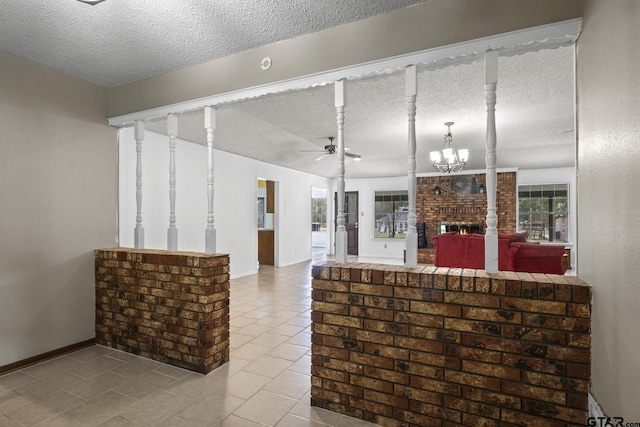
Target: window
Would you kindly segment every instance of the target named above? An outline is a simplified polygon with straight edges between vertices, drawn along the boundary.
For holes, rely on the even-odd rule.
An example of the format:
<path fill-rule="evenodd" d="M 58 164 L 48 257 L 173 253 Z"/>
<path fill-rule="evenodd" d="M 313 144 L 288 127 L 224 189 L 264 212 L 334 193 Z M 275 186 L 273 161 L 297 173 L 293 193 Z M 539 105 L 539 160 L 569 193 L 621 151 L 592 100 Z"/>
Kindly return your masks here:
<path fill-rule="evenodd" d="M 258 228 L 260 229 L 265 228 L 265 212 L 266 210 L 265 197 L 258 197 L 257 202 L 257 220 Z"/>
<path fill-rule="evenodd" d="M 374 228 L 374 238 L 405 238 L 408 226 L 408 191 L 375 191 L 375 204 L 374 211 L 375 217 Z"/>
<path fill-rule="evenodd" d="M 323 198 L 315 197 L 312 198 L 312 231 L 326 232 L 327 213 L 326 212 L 327 209 L 326 196 L 322 197 Z"/>
<path fill-rule="evenodd" d="M 528 231 L 528 240 L 544 242 L 560 242 L 565 243 L 569 241 L 568 228 L 569 210 L 568 184 L 547 184 L 545 185 L 526 185 L 518 186 L 518 203 L 519 207 L 518 226 L 519 231 Z"/>

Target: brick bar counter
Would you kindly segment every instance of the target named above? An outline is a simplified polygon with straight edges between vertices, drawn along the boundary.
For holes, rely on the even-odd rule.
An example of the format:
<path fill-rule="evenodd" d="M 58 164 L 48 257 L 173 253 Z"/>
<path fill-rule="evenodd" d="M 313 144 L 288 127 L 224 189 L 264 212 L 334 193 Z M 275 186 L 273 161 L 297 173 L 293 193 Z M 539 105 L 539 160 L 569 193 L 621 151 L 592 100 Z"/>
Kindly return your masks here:
<path fill-rule="evenodd" d="M 96 343 L 204 374 L 229 361 L 229 256 L 225 254 L 205 255 L 201 253 L 160 251 L 156 250 L 135 250 L 127 248 L 95 250 L 96 278 Z"/>
<path fill-rule="evenodd" d="M 415 269 L 387 265 L 326 263 L 312 267 L 312 405 L 390 427 L 401 426 L 584 426 L 587 421 L 590 374 L 590 338 L 591 288 L 576 277 L 507 272 L 488 275 L 482 270 L 453 269 L 419 266 Z"/>

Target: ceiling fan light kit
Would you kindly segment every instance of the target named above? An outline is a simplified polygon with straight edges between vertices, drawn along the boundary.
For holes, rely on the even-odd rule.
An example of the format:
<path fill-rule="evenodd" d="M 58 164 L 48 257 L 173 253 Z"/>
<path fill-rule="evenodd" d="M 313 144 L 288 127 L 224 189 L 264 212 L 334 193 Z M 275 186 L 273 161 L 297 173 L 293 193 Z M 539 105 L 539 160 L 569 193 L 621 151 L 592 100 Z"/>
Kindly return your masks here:
<path fill-rule="evenodd" d="M 324 150 L 302 150 L 302 152 L 324 152 L 321 156 L 315 159 L 316 162 L 329 155 L 337 154 L 336 153 L 337 146 L 333 144 L 334 137 L 328 137 L 330 144 L 324 146 Z M 354 159 L 354 161 L 361 161 L 361 155 L 350 153 L 345 152 L 345 155 L 347 157 Z M 346 151 L 350 149 L 345 147 L 345 151 Z"/>
<path fill-rule="evenodd" d="M 444 148 L 440 151 L 434 151 L 430 152 L 430 156 L 433 166 L 440 172 L 445 173 L 457 172 L 461 170 L 469 159 L 469 149 L 460 149 L 456 151 L 453 147 L 452 134 L 450 129 L 454 122 L 446 122 L 445 124 L 448 128 L 447 132 L 444 136 Z"/>
<path fill-rule="evenodd" d="M 76 0 L 79 2 L 91 5 L 97 5 L 97 4 L 102 2 L 106 0 Z"/>

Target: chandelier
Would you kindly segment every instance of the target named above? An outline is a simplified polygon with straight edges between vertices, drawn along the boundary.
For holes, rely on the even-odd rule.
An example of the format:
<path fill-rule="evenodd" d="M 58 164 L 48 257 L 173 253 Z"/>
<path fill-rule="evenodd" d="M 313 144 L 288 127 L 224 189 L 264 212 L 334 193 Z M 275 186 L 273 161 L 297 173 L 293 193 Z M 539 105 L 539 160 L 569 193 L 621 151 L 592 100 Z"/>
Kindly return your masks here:
<path fill-rule="evenodd" d="M 448 173 L 460 171 L 464 166 L 468 159 L 469 153 L 469 149 L 460 149 L 456 152 L 452 145 L 452 136 L 450 128 L 455 122 L 446 122 L 445 124 L 448 128 L 447 132 L 444 136 L 444 148 L 440 151 L 434 151 L 430 152 L 430 157 L 434 167 L 440 172 L 447 172 Z"/>

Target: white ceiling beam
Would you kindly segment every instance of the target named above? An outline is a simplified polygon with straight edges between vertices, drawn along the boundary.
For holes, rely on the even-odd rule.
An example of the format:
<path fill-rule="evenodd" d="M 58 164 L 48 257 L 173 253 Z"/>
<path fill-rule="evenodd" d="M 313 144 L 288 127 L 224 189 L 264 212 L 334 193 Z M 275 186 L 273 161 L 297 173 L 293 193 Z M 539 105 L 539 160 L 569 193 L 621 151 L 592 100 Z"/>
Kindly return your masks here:
<path fill-rule="evenodd" d="M 414 64 L 422 68 L 439 68 L 453 64 L 480 61 L 487 49 L 496 50 L 502 56 L 509 56 L 544 49 L 556 48 L 573 44 L 581 31 L 582 18 L 574 19 L 520 30 L 440 47 L 413 53 L 309 75 L 273 83 L 238 90 L 155 108 L 108 118 L 108 125 L 119 127 L 131 126 L 135 121 L 164 117 L 169 114 L 201 109 L 207 106 L 215 106 L 258 97 L 269 94 L 281 93 L 329 84 L 342 79 L 356 79 L 378 74 L 387 74 Z"/>

